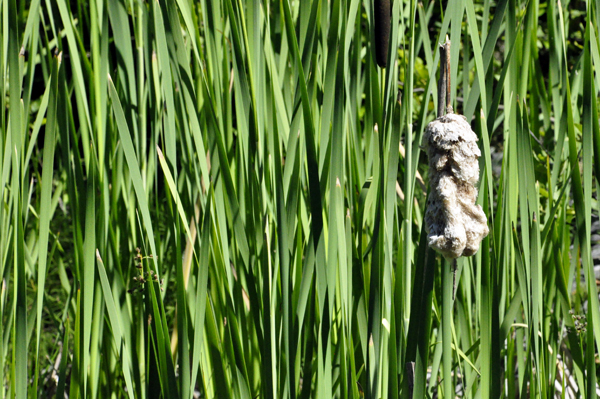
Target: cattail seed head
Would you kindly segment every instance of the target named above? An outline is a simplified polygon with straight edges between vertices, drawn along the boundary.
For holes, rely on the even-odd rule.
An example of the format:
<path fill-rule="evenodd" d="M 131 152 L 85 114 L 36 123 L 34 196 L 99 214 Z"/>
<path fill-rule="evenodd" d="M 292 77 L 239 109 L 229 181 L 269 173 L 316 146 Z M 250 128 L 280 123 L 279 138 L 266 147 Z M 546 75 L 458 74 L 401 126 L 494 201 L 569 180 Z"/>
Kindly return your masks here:
<path fill-rule="evenodd" d="M 376 49 L 376 59 L 377 63 L 381 68 L 385 68 L 387 64 L 389 41 L 391 25 L 391 7 L 390 0 L 375 0 L 374 5 L 374 17 L 375 21 L 374 28 L 375 43 Z"/>
<path fill-rule="evenodd" d="M 477 145 L 477 137 L 464 117 L 456 114 L 447 114 L 429 123 L 424 134 L 424 146 L 428 154 L 430 173 L 430 190 L 425 218 L 429 246 L 443 255 L 446 259 L 453 259 L 462 256 L 471 256 L 477 252 L 481 241 L 489 232 L 486 217 L 481 207 L 475 204 L 477 197 L 476 185 L 479 177 L 478 159 L 481 153 Z"/>

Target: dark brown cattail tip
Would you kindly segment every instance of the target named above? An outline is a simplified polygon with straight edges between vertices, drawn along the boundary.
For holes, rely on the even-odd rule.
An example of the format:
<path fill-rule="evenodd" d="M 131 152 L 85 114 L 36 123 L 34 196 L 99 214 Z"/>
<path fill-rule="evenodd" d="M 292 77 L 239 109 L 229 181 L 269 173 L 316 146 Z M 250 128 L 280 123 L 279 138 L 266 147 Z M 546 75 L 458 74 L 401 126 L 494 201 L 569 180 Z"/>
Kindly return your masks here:
<path fill-rule="evenodd" d="M 385 68 L 387 65 L 390 30 L 391 9 L 390 0 L 374 0 L 375 22 L 375 28 L 374 32 L 376 49 L 376 59 L 377 63 L 381 68 Z"/>

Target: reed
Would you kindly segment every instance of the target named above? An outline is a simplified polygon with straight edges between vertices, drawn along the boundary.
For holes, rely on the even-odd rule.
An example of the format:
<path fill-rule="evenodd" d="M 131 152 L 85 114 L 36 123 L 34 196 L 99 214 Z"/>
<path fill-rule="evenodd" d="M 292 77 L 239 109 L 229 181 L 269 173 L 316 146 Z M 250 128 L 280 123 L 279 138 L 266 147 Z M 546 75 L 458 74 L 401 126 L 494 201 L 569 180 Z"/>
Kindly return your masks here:
<path fill-rule="evenodd" d="M 68 397 L 73 398 L 402 398 L 597 397 L 600 314 L 596 281 L 600 134 L 598 105 L 600 9 L 595 1 L 522 0 L 378 1 L 338 0 L 64 1 L 0 0 L 0 103 L 0 275 L 0 398 Z M 486 217 L 489 231 L 474 256 L 458 258 L 455 267 L 427 246 L 426 186 L 435 178 L 423 150 L 426 126 L 436 118 L 439 44 L 451 37 L 448 97 L 455 112 L 464 116 L 479 146 L 476 206 Z"/>

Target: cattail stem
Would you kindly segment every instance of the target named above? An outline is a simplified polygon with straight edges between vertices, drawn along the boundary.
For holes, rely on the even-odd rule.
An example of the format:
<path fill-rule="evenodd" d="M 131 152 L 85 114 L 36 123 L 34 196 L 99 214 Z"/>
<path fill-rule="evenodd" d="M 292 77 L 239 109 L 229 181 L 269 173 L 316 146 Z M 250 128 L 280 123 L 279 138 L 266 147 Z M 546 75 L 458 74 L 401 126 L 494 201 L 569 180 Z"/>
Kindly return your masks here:
<path fill-rule="evenodd" d="M 438 96 L 437 117 L 439 118 L 445 115 L 445 111 L 444 106 L 446 102 L 446 80 L 445 73 L 446 69 L 445 64 L 445 45 L 441 44 L 440 47 L 440 76 L 438 82 Z"/>
<path fill-rule="evenodd" d="M 451 88 L 450 65 L 450 52 L 451 42 L 447 36 L 445 44 L 440 44 L 440 77 L 438 83 L 438 101 L 437 118 L 453 112 L 451 104 Z"/>
<path fill-rule="evenodd" d="M 445 65 L 446 71 L 445 75 L 446 81 L 446 113 L 453 113 L 451 102 L 451 77 L 450 70 L 451 72 L 450 63 L 450 53 L 451 43 L 448 37 L 446 37 L 446 42 L 444 45 L 445 49 L 444 53 L 445 57 Z"/>

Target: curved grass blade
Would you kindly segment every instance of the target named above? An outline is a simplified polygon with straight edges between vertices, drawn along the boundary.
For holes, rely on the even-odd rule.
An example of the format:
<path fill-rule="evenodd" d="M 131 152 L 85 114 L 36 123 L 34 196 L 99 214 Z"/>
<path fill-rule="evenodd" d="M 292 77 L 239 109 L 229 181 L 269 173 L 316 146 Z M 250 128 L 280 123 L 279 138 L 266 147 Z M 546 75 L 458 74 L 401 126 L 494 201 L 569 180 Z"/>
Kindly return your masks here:
<path fill-rule="evenodd" d="M 121 106 L 120 101 L 111 77 L 108 77 L 109 85 L 109 90 L 113 111 L 115 115 L 118 130 L 127 163 L 131 176 L 132 182 L 138 203 L 144 225 L 148 234 L 147 238 L 150 246 L 155 268 L 154 270 L 160 280 L 160 272 L 157 263 L 157 259 L 158 253 L 156 247 L 153 228 L 149 210 L 148 202 L 143 185 L 143 181 L 127 123 Z"/>

